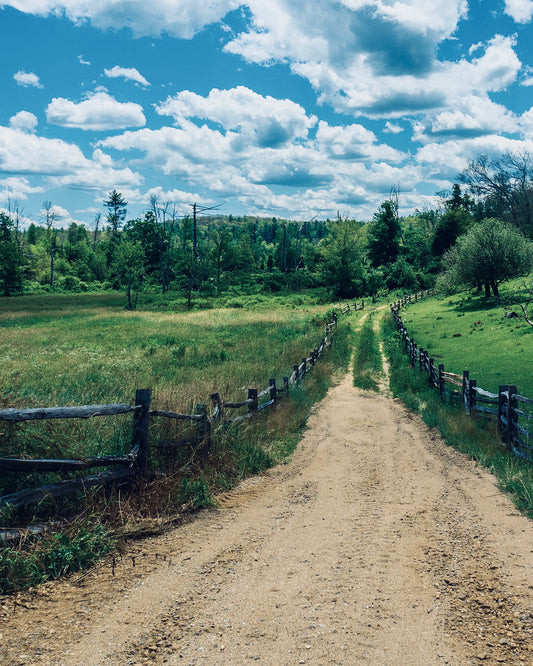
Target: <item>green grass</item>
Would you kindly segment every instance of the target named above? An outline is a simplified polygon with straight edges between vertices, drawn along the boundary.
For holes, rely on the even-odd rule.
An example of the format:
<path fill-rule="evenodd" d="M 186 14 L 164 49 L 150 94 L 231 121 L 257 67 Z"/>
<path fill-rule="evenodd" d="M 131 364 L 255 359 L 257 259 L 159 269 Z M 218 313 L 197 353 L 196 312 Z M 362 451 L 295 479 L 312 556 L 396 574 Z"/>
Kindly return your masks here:
<path fill-rule="evenodd" d="M 326 305 L 295 305 L 294 298 L 282 303 L 277 299 L 242 308 L 215 308 L 185 312 L 163 312 L 159 309 L 127 312 L 108 295 L 52 296 L 0 300 L 2 335 L 0 342 L 0 388 L 3 406 L 24 407 L 133 401 L 135 388 L 152 387 L 152 408 L 191 412 L 197 402 L 209 403 L 209 395 L 217 390 L 225 401 L 246 399 L 248 387 L 266 388 L 269 378 L 288 376 L 302 357 L 317 347 L 324 332 Z M 172 455 L 151 450 L 151 469 L 165 470 L 165 477 L 152 478 L 132 487 L 118 487 L 48 501 L 2 516 L 5 527 L 68 517 L 74 523 L 65 542 L 62 531 L 29 541 L 23 548 L 3 547 L 0 565 L 0 590 L 12 591 L 86 566 L 113 547 L 120 535 L 142 533 L 145 524 L 164 524 L 180 513 L 214 505 L 217 492 L 230 488 L 241 479 L 287 459 L 296 446 L 313 404 L 324 396 L 336 373 L 348 367 L 352 334 L 349 319 L 341 319 L 332 346 L 316 366 L 275 410 L 264 410 L 255 420 L 216 430 L 209 450 L 184 446 Z M 0 424 L 0 455 L 36 457 L 77 457 L 127 451 L 131 445 L 131 415 L 86 420 L 30 422 L 16 425 Z M 57 475 L 0 475 L 0 494 L 57 481 Z M 151 441 L 181 437 L 183 426 L 161 419 L 151 423 Z M 85 538 L 86 562 L 77 551 L 78 537 L 89 534 L 106 535 L 99 539 Z M 61 542 L 63 555 L 53 556 Z M 62 556 L 73 565 L 60 565 Z"/>
<path fill-rule="evenodd" d="M 533 466 L 513 455 L 501 446 L 495 423 L 479 417 L 472 418 L 466 415 L 462 406 L 453 406 L 442 401 L 437 391 L 429 387 L 426 374 L 412 368 L 404 351 L 404 345 L 396 330 L 392 317 L 389 313 L 384 319 L 383 328 L 385 351 L 389 362 L 390 386 L 393 395 L 401 399 L 409 409 L 419 414 L 428 426 L 436 428 L 444 438 L 447 444 L 468 455 L 493 473 L 501 490 L 509 494 L 516 506 L 530 518 L 533 518 Z"/>
<path fill-rule="evenodd" d="M 508 306 L 520 315 L 518 319 L 509 319 L 504 316 L 506 308 L 482 297 L 470 295 L 465 293 L 446 298 L 427 298 L 410 305 L 399 313 L 402 318 L 411 338 L 433 356 L 436 362 L 444 364 L 446 371 L 460 374 L 465 370 L 469 371 L 471 379 L 477 379 L 478 386 L 496 393 L 500 384 L 515 384 L 522 395 L 533 397 L 533 375 L 531 371 L 531 360 L 533 356 L 533 329 L 522 318 L 518 300 L 512 300 L 512 291 L 504 295 Z"/>
<path fill-rule="evenodd" d="M 354 385 L 360 388 L 377 391 L 379 387 L 377 380 L 383 372 L 381 356 L 376 335 L 373 326 L 373 319 L 371 314 L 365 320 L 361 329 L 355 333 L 355 345 L 353 371 L 354 381 Z"/>
<path fill-rule="evenodd" d="M 270 377 L 281 378 L 292 373 L 292 366 L 317 345 L 324 332 L 319 321 L 325 306 L 296 307 L 282 306 L 274 299 L 268 308 L 263 302 L 258 308 L 234 309 L 229 308 L 173 313 L 154 311 L 127 312 L 107 295 L 83 295 L 76 296 L 47 296 L 0 299 L 1 330 L 0 349 L 0 404 L 6 407 L 23 407 L 132 402 L 137 388 L 152 388 L 152 408 L 192 413 L 197 403 L 208 403 L 211 393 L 219 392 L 223 400 L 243 400 L 248 387 L 266 388 Z M 29 423 L 18 426 L 0 425 L 0 455 L 71 457 L 124 452 L 129 446 L 131 416 L 83 421 Z"/>

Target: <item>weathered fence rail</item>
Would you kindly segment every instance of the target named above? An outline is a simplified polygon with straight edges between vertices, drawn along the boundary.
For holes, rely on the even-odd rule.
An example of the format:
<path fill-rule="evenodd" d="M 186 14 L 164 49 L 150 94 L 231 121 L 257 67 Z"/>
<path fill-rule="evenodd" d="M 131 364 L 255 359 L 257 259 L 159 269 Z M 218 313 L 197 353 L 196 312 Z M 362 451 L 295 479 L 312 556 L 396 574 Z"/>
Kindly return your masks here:
<path fill-rule="evenodd" d="M 0 421 L 14 424 L 34 420 L 67 419 L 87 419 L 99 416 L 109 416 L 133 413 L 132 448 L 128 454 L 93 457 L 78 459 L 31 459 L 11 457 L 0 457 L 0 473 L 65 473 L 78 472 L 100 467 L 117 467 L 81 478 L 70 478 L 38 488 L 26 489 L 0 497 L 0 504 L 17 509 L 29 504 L 37 503 L 46 498 L 56 497 L 80 491 L 93 486 L 102 485 L 138 476 L 144 477 L 149 473 L 148 466 L 150 445 L 160 449 L 174 449 L 195 444 L 209 443 L 214 430 L 220 424 L 236 423 L 256 417 L 261 411 L 273 407 L 290 392 L 291 388 L 302 380 L 332 343 L 332 334 L 337 326 L 337 314 L 333 313 L 333 320 L 325 325 L 325 335 L 318 346 L 293 367 L 292 373 L 282 378 L 282 385 L 278 385 L 275 378 L 270 379 L 267 387 L 261 390 L 249 387 L 247 398 L 241 401 L 223 401 L 218 392 L 211 395 L 212 411 L 209 415 L 206 404 L 198 404 L 194 414 L 150 409 L 151 389 L 137 389 L 133 406 L 122 403 L 111 404 L 21 409 L 0 409 Z M 191 422 L 195 428 L 195 434 L 181 439 L 151 443 L 149 433 L 151 423 L 159 418 Z M 244 408 L 246 412 L 232 417 L 228 416 L 229 410 L 238 410 Z M 347 314 L 351 309 L 348 303 L 339 314 Z"/>
<path fill-rule="evenodd" d="M 533 405 L 533 399 L 518 394 L 517 386 L 511 385 L 500 385 L 498 393 L 490 392 L 478 386 L 476 380 L 470 378 L 467 369 L 461 375 L 445 371 L 443 364 L 436 364 L 434 358 L 430 357 L 427 351 L 417 346 L 409 335 L 399 314 L 400 308 L 421 298 L 432 292 L 420 292 L 405 297 L 391 305 L 391 312 L 404 343 L 406 351 L 414 368 L 426 373 L 430 385 L 439 391 L 441 398 L 459 402 L 463 405 L 466 413 L 471 416 L 477 414 L 496 420 L 502 444 L 516 455 L 533 464 L 533 413 L 518 405 Z"/>

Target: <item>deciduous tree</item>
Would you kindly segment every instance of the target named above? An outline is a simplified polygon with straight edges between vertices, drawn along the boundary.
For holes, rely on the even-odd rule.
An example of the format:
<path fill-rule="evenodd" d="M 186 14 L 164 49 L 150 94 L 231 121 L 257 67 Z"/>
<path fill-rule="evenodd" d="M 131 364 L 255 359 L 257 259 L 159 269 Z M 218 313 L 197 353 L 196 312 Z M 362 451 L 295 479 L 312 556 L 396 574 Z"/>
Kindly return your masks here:
<path fill-rule="evenodd" d="M 455 245 L 443 257 L 445 272 L 440 279 L 440 285 L 444 288 L 451 290 L 467 286 L 484 286 L 486 296 L 499 296 L 498 284 L 503 281 L 523 275 L 527 275 L 533 267 L 533 243 L 512 226 L 497 219 L 489 218 L 472 226 L 468 233 L 460 237 Z"/>

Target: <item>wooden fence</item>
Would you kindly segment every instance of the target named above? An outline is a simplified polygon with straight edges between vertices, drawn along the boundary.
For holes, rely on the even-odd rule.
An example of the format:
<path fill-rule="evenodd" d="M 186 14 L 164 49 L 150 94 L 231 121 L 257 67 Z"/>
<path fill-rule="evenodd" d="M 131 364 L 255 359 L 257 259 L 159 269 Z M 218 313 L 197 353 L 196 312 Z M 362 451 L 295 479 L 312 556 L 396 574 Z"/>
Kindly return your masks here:
<path fill-rule="evenodd" d="M 520 395 L 515 385 L 500 385 L 497 393 L 490 392 L 478 386 L 476 379 L 471 379 L 466 369 L 461 375 L 445 371 L 443 364 L 436 364 L 434 358 L 430 357 L 428 352 L 416 344 L 409 335 L 399 314 L 400 308 L 417 300 L 431 292 L 418 292 L 390 305 L 391 311 L 413 367 L 428 374 L 429 385 L 438 390 L 442 398 L 458 402 L 463 405 L 466 413 L 471 416 L 478 414 L 496 420 L 502 443 L 513 453 L 533 464 L 533 427 L 530 423 L 533 419 L 533 399 Z"/>
<path fill-rule="evenodd" d="M 155 419 L 166 419 L 191 422 L 195 434 L 183 439 L 154 443 L 158 449 L 175 449 L 182 446 L 205 443 L 208 447 L 215 428 L 224 423 L 237 423 L 253 418 L 263 410 L 274 407 L 296 385 L 309 373 L 332 342 L 332 335 L 337 326 L 337 314 L 333 313 L 332 321 L 325 325 L 325 335 L 318 346 L 293 367 L 292 373 L 279 384 L 272 377 L 264 389 L 249 388 L 246 399 L 237 402 L 223 401 L 218 392 L 209 396 L 212 408 L 210 415 L 206 404 L 198 404 L 194 414 L 188 414 L 150 409 L 151 389 L 137 389 L 133 406 L 121 403 L 116 404 L 0 410 L 0 422 L 17 423 L 34 420 L 69 419 L 83 419 L 133 413 L 133 425 L 131 449 L 126 455 L 93 457 L 73 460 L 49 459 L 0 458 L 0 472 L 25 473 L 46 472 L 67 473 L 101 467 L 112 468 L 99 473 L 79 478 L 71 478 L 37 488 L 26 489 L 0 497 L 0 510 L 2 505 L 18 509 L 26 505 L 37 503 L 48 497 L 57 497 L 83 490 L 92 486 L 102 486 L 109 483 L 134 477 L 146 477 L 149 472 L 148 468 L 150 443 L 149 432 L 151 422 Z M 340 314 L 347 314 L 351 309 L 349 303 L 340 310 Z M 245 412 L 229 417 L 230 410 L 241 410 Z M 356 304 L 351 308 L 358 309 Z"/>

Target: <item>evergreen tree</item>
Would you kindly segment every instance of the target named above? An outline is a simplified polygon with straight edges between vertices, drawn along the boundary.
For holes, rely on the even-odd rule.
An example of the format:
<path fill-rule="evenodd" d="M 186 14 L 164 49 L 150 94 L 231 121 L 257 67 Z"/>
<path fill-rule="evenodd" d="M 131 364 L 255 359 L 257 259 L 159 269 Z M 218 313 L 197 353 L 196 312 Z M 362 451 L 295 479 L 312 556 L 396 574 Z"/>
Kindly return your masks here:
<path fill-rule="evenodd" d="M 104 206 L 108 209 L 108 213 L 106 219 L 110 226 L 113 235 L 117 235 L 120 227 L 126 216 L 127 206 L 127 202 L 122 195 L 122 194 L 113 189 L 109 194 L 108 197 L 104 202 Z"/>
<path fill-rule="evenodd" d="M 378 211 L 374 214 L 374 218 L 368 229 L 368 244 L 369 258 L 372 266 L 376 267 L 395 262 L 398 257 L 400 248 L 401 228 L 398 213 L 398 204 L 393 198 L 383 201 Z"/>
<path fill-rule="evenodd" d="M 0 212 L 0 290 L 4 296 L 10 296 L 22 292 L 22 257 L 18 245 L 12 220 L 4 213 Z"/>

